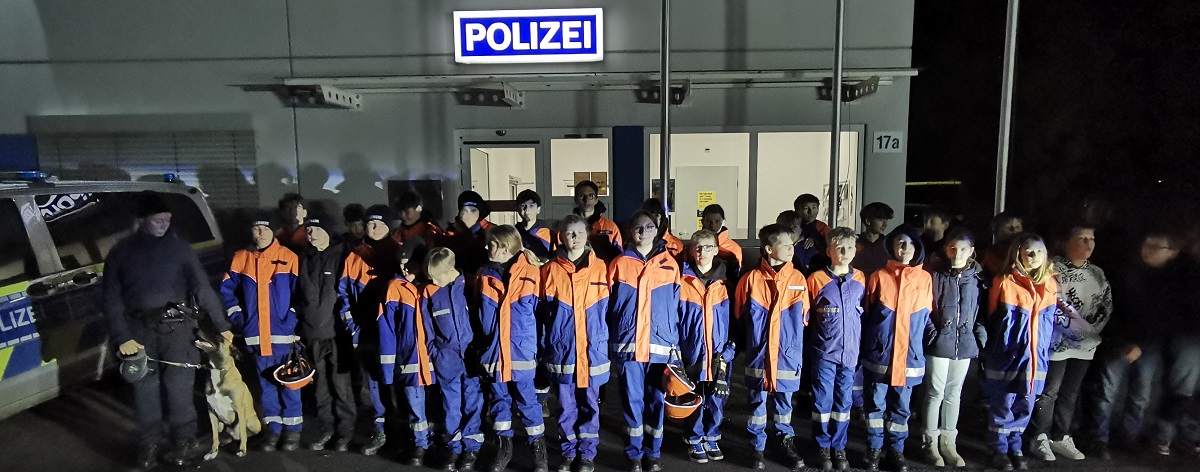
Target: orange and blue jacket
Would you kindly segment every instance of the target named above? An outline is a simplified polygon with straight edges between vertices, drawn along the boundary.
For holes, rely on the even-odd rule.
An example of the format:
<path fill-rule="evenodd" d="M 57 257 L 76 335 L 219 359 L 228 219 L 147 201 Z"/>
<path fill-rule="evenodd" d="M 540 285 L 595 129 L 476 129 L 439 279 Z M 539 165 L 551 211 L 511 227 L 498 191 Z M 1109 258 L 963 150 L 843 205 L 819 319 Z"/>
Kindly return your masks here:
<path fill-rule="evenodd" d="M 399 224 L 392 234 L 392 238 L 398 243 L 403 244 L 408 240 L 415 236 L 419 236 L 424 240 L 427 247 L 435 247 L 441 244 L 439 239 L 443 234 L 442 229 L 428 219 L 422 218 L 412 225 Z"/>
<path fill-rule="evenodd" d="M 539 307 L 542 334 L 539 338 L 540 361 L 552 380 L 561 384 L 575 384 L 579 389 L 606 384 L 610 376 L 609 343 L 609 330 L 606 318 L 608 312 L 610 291 L 606 265 L 589 249 L 578 265 L 568 259 L 564 251 L 560 249 L 557 256 L 541 268 L 542 281 L 541 300 Z"/>
<path fill-rule="evenodd" d="M 678 261 L 682 261 L 684 253 L 685 247 L 684 243 L 679 238 L 672 234 L 669 228 L 666 228 L 662 236 L 667 252 Z"/>
<path fill-rule="evenodd" d="M 743 266 L 743 254 L 741 246 L 735 241 L 731 239 L 727 228 L 722 227 L 721 231 L 717 233 L 718 257 L 727 261 L 727 272 L 728 280 L 737 280 L 741 273 Z"/>
<path fill-rule="evenodd" d="M 362 339 L 372 344 L 379 339 L 376 332 L 379 307 L 383 302 L 387 292 L 387 286 L 398 272 L 397 252 L 400 246 L 392 238 L 386 237 L 378 241 L 367 240 L 353 248 L 346 258 L 338 288 L 340 318 L 346 331 L 351 334 L 353 344 L 357 346 Z M 368 332 L 364 339 L 362 332 L 365 328 Z"/>
<path fill-rule="evenodd" d="M 806 279 L 810 301 L 809 333 L 807 348 L 814 358 L 848 367 L 858 366 L 862 336 L 863 301 L 866 294 L 866 278 L 862 272 L 852 268 L 849 274 L 839 276 L 826 268 L 815 272 Z"/>
<path fill-rule="evenodd" d="M 249 249 L 236 251 L 230 267 L 220 287 L 230 324 L 243 336 L 248 347 L 263 356 L 272 356 L 275 352 L 286 353 L 290 352 L 298 319 L 292 305 L 294 291 L 296 287 L 298 270 L 298 257 L 275 239 L 269 246 L 261 251 Z"/>
<path fill-rule="evenodd" d="M 518 230 L 522 238 L 522 244 L 524 248 L 529 250 L 535 254 L 538 258 L 544 261 L 548 261 L 555 256 L 557 249 L 557 237 L 554 231 L 545 225 L 543 220 L 536 220 L 527 225 L 523 222 L 519 222 L 515 226 Z"/>
<path fill-rule="evenodd" d="M 760 266 L 746 273 L 738 284 L 735 294 L 736 314 L 745 334 L 746 382 L 751 389 L 773 392 L 794 392 L 799 390 L 803 360 L 803 342 L 808 313 L 807 306 L 808 300 L 806 279 L 789 261 L 777 271 L 770 266 L 767 258 L 763 257 Z"/>
<path fill-rule="evenodd" d="M 732 363 L 736 347 L 730 335 L 730 292 L 725 280 L 725 264 L 719 260 L 714 260 L 709 274 L 705 278 L 700 274 L 694 263 L 688 262 L 683 264 L 680 285 L 681 337 L 681 351 L 686 365 L 700 364 L 701 371 L 698 381 L 714 381 L 713 362 L 718 355 L 727 363 Z"/>
<path fill-rule="evenodd" d="M 431 282 L 423 288 L 419 308 L 423 315 L 428 314 L 426 337 L 426 345 L 430 354 L 435 375 L 439 382 L 445 383 L 468 373 L 465 360 L 474 337 L 474 330 L 467 298 L 465 278 L 460 275 L 447 286 L 439 286 Z"/>
<path fill-rule="evenodd" d="M 479 321 L 480 329 L 475 341 L 481 352 L 480 363 L 486 373 L 498 382 L 507 382 L 515 380 L 532 380 L 536 369 L 537 357 L 538 328 L 536 314 L 541 284 L 540 270 L 523 251 L 517 255 L 509 267 L 505 268 L 500 264 L 489 262 L 481 269 L 477 282 L 480 300 Z"/>
<path fill-rule="evenodd" d="M 647 363 L 666 363 L 671 357 L 673 350 L 678 349 L 680 316 L 679 306 L 680 294 L 680 271 L 678 263 L 667 251 L 662 240 L 656 240 L 648 256 L 644 258 L 632 246 L 614 260 L 608 268 L 608 278 L 611 287 L 608 320 L 610 329 L 613 360 L 620 362 L 633 361 Z"/>
<path fill-rule="evenodd" d="M 985 323 L 987 330 L 987 343 L 981 355 L 985 375 L 984 384 L 988 392 L 1012 393 L 1036 395 L 1042 393 L 1049 363 L 1049 350 L 1055 323 L 1059 288 L 1055 279 L 1049 276 L 1042 285 L 1036 285 L 1027 276 L 1015 270 L 1009 274 L 997 276 L 989 293 L 989 315 Z"/>
<path fill-rule="evenodd" d="M 598 257 L 610 263 L 622 252 L 623 242 L 620 229 L 616 223 L 604 217 L 603 214 L 606 210 L 606 206 L 601 202 L 597 202 L 593 210 L 593 214 L 587 218 L 589 230 L 589 244 Z M 582 216 L 581 210 L 577 207 L 573 212 L 578 215 Z"/>
<path fill-rule="evenodd" d="M 421 288 L 403 277 L 398 275 L 389 282 L 385 298 L 380 307 L 380 313 L 377 321 L 380 335 L 379 352 L 383 384 L 396 384 L 407 387 L 426 386 L 434 384 L 433 369 L 427 343 L 428 333 L 431 328 L 428 315 L 419 309 Z"/>
<path fill-rule="evenodd" d="M 867 282 L 866 312 L 863 318 L 863 336 L 861 358 L 864 380 L 894 386 L 914 386 L 920 384 L 924 377 L 925 365 L 924 344 L 934 333 L 934 327 L 930 321 L 933 303 L 933 278 L 923 267 L 924 253 L 920 235 L 913 229 L 901 226 L 884 238 L 890 259 L 884 267 L 871 274 Z M 908 235 L 916 247 L 915 254 L 908 265 L 896 261 L 891 242 L 901 234 Z"/>

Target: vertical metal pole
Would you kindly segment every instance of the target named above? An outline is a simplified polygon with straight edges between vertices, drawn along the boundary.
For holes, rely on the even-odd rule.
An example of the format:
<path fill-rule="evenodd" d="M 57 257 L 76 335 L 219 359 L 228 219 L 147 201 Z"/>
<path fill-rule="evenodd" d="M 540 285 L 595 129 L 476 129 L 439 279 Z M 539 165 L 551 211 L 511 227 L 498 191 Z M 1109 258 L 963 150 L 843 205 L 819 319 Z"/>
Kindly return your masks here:
<path fill-rule="evenodd" d="M 1015 69 L 1015 60 L 1017 33 L 1019 0 L 1009 0 L 1007 12 L 1007 21 L 1006 38 L 1003 62 L 1003 72 L 1001 114 L 998 144 L 998 153 L 996 169 L 995 201 L 994 214 L 1004 212 L 1006 205 L 1006 190 L 1011 129 L 1011 119 L 1013 84 Z"/>
<path fill-rule="evenodd" d="M 660 82 L 661 127 L 660 136 L 660 175 L 662 200 L 667 212 L 671 212 L 669 195 L 670 169 L 670 99 L 671 95 L 669 58 L 670 48 L 670 29 L 669 8 L 670 0 L 661 0 L 662 7 L 661 42 L 660 53 L 661 59 Z"/>
<path fill-rule="evenodd" d="M 841 106 L 844 44 L 843 46 L 845 0 L 838 0 L 836 8 L 834 56 L 831 97 L 832 101 L 832 124 L 829 181 L 830 194 L 827 202 L 828 210 L 828 224 L 834 227 L 838 226 L 838 212 L 840 204 L 839 179 L 840 155 Z"/>

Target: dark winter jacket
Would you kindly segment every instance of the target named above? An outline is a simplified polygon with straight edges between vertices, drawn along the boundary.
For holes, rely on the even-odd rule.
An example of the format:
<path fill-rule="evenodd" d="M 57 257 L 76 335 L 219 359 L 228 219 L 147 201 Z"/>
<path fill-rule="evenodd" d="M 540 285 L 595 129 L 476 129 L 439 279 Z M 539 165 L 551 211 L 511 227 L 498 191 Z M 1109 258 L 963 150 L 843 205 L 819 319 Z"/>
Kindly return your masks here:
<path fill-rule="evenodd" d="M 982 277 L 982 268 L 978 263 L 973 261 L 964 269 L 951 269 L 947 260 L 942 259 L 937 266 L 929 268 L 933 278 L 934 310 L 930 318 L 935 330 L 925 350 L 926 355 L 942 358 L 955 359 L 967 359 L 977 357 L 981 347 L 985 344 L 987 335 L 985 327 L 977 321 L 985 291 L 985 283 Z"/>
<path fill-rule="evenodd" d="M 332 243 L 323 251 L 319 251 L 309 245 L 300 253 L 300 259 L 296 306 L 300 321 L 299 335 L 304 339 L 330 339 L 341 333 L 346 333 L 339 316 L 343 310 L 339 307 L 338 286 L 345 259 L 345 250 L 342 243 Z"/>

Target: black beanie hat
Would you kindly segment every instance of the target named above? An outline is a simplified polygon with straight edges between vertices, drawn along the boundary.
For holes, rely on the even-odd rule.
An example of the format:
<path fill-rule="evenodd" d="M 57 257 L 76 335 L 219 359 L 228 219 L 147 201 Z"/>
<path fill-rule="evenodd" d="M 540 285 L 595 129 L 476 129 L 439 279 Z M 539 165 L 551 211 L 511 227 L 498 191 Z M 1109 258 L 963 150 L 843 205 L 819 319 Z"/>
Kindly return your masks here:
<path fill-rule="evenodd" d="M 304 220 L 304 225 L 307 227 L 315 227 L 320 228 L 326 232 L 332 238 L 335 234 L 334 228 L 335 226 L 335 221 L 330 217 L 323 214 L 311 214 Z"/>
<path fill-rule="evenodd" d="M 137 201 L 136 214 L 137 218 L 144 218 L 161 213 L 170 213 L 171 210 L 165 199 L 158 192 L 150 191 L 142 191 Z"/>
<path fill-rule="evenodd" d="M 381 221 L 390 229 L 392 228 L 394 219 L 392 210 L 386 205 L 377 204 L 371 206 L 366 209 L 363 221 L 365 225 L 371 221 Z"/>
<path fill-rule="evenodd" d="M 275 216 L 275 212 L 264 210 L 259 210 L 253 214 L 249 223 L 249 227 L 252 228 L 256 226 L 264 226 L 272 229 L 276 228 Z"/>
<path fill-rule="evenodd" d="M 474 191 L 463 191 L 458 198 L 458 209 L 460 210 L 464 207 L 469 206 L 477 208 L 480 214 L 480 219 L 485 219 L 490 214 L 491 210 L 490 206 L 484 200 L 481 195 Z"/>

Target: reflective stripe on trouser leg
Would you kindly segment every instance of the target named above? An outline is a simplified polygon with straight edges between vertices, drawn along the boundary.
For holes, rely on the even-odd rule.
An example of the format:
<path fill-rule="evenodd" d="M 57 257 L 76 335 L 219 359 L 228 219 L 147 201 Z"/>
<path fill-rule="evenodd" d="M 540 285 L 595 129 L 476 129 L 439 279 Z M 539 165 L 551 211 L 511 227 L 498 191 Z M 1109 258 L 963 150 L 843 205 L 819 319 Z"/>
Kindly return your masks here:
<path fill-rule="evenodd" d="M 430 437 L 430 425 L 426 414 L 425 397 L 425 387 L 417 386 L 415 387 L 404 387 L 407 407 L 407 414 L 408 424 L 414 436 L 414 442 L 416 447 L 427 450 L 430 446 L 429 435 Z"/>
<path fill-rule="evenodd" d="M 813 407 L 812 421 L 813 435 L 819 447 L 840 450 L 845 449 L 848 439 L 849 410 L 851 405 L 854 373 L 853 368 L 822 360 L 814 360 L 812 371 Z"/>
<path fill-rule="evenodd" d="M 911 397 L 913 388 L 908 386 L 901 387 L 888 387 L 886 398 L 887 413 L 885 422 L 886 436 L 886 446 L 893 450 L 903 452 L 906 439 L 909 434 L 908 421 L 911 416 Z"/>
<path fill-rule="evenodd" d="M 836 369 L 835 382 L 835 388 L 833 398 L 833 405 L 830 424 L 833 428 L 832 441 L 831 447 L 836 450 L 843 450 L 847 447 L 850 415 L 853 399 L 853 391 L 854 371 L 852 367 L 839 365 Z"/>
<path fill-rule="evenodd" d="M 370 355 L 364 351 L 355 351 L 357 359 L 360 365 L 360 370 L 363 374 L 363 383 L 368 392 L 373 409 L 374 425 L 376 431 L 384 431 L 386 408 L 383 402 L 382 394 L 380 385 L 378 360 L 377 356 Z"/>
<path fill-rule="evenodd" d="M 863 373 L 862 373 L 861 365 L 854 370 L 853 393 L 853 406 L 859 408 L 865 408 L 865 390 Z"/>
<path fill-rule="evenodd" d="M 280 387 L 280 395 L 282 402 L 283 426 L 283 430 L 287 432 L 298 432 L 302 430 L 303 416 L 303 410 L 300 390 L 294 390 L 284 387 Z"/>
<path fill-rule="evenodd" d="M 1020 450 L 1022 443 L 1021 437 L 1029 423 L 1031 416 L 1036 395 L 1017 394 L 992 391 L 988 395 L 992 423 L 990 429 L 993 435 L 993 447 L 996 452 L 1005 453 L 1015 450 Z"/>
<path fill-rule="evenodd" d="M 793 401 L 794 392 L 773 392 L 769 394 L 771 403 L 775 410 L 775 414 L 773 423 L 775 428 L 778 433 L 784 436 L 795 436 L 795 432 L 791 423 L 792 417 Z"/>
<path fill-rule="evenodd" d="M 598 402 L 599 386 L 594 384 L 585 389 L 580 389 L 573 383 L 555 385 L 559 402 L 563 410 L 558 421 L 561 439 L 561 452 L 565 458 L 573 458 L 578 454 L 587 459 L 594 459 L 596 455 L 599 441 L 599 407 Z"/>
<path fill-rule="evenodd" d="M 649 364 L 632 361 L 627 361 L 622 364 L 621 386 L 625 424 L 627 435 L 625 453 L 629 459 L 639 459 L 643 457 L 642 445 L 645 432 L 643 420 L 645 410 L 646 374 Z"/>
<path fill-rule="evenodd" d="M 708 393 L 704 398 L 704 402 L 698 413 L 687 419 L 689 435 L 685 441 L 689 444 L 698 444 L 704 441 L 716 441 L 721 438 L 720 427 L 723 417 L 723 408 L 727 400 Z"/>
<path fill-rule="evenodd" d="M 462 373 L 446 382 L 441 382 L 441 387 L 445 420 L 446 441 L 452 452 L 459 454 L 465 451 L 477 451 L 482 441 L 482 435 L 480 428 L 482 401 L 479 389 L 479 382 L 477 378 L 471 378 Z"/>
<path fill-rule="evenodd" d="M 274 369 L 286 361 L 286 355 L 277 355 L 267 356 L 255 355 L 255 361 L 261 388 L 262 421 L 272 433 L 279 434 L 283 429 L 283 406 L 281 400 L 282 393 L 280 389 L 285 389 L 274 380 L 273 375 Z"/>
<path fill-rule="evenodd" d="M 643 454 L 653 458 L 659 458 L 661 454 L 661 447 L 663 442 L 665 414 L 665 397 L 660 382 L 646 382 L 645 393 L 646 410 L 643 418 L 646 435 L 650 444 L 646 447 L 644 439 Z M 650 373 L 661 367 L 666 367 L 661 364 L 648 364 Z M 653 375 L 646 375 L 650 380 L 658 377 Z"/>
<path fill-rule="evenodd" d="M 521 416 L 527 437 L 527 441 L 531 444 L 543 435 L 545 429 L 541 406 L 538 400 L 536 388 L 533 379 L 511 381 L 509 387 L 512 400 Z"/>
<path fill-rule="evenodd" d="M 747 424 L 747 430 L 750 434 L 751 438 L 751 446 L 756 451 L 761 451 L 765 450 L 767 436 L 766 435 L 767 413 L 767 399 L 768 393 L 759 389 L 751 388 L 748 395 L 750 414 Z"/>
<path fill-rule="evenodd" d="M 889 385 L 880 383 L 872 383 L 864 386 L 863 394 L 864 408 L 867 418 L 867 436 L 869 449 L 882 449 L 884 441 L 884 420 L 886 405 L 886 399 Z"/>
<path fill-rule="evenodd" d="M 466 377 L 464 381 L 463 396 L 463 413 L 464 417 L 463 436 L 463 444 L 466 452 L 478 452 L 481 448 L 484 438 L 481 427 L 483 408 L 483 398 L 480 379 L 476 377 Z"/>
<path fill-rule="evenodd" d="M 488 383 L 489 396 L 488 409 L 489 415 L 494 421 L 492 428 L 497 435 L 511 438 L 513 436 L 512 421 L 512 398 L 509 392 L 509 382 L 496 382 Z"/>

